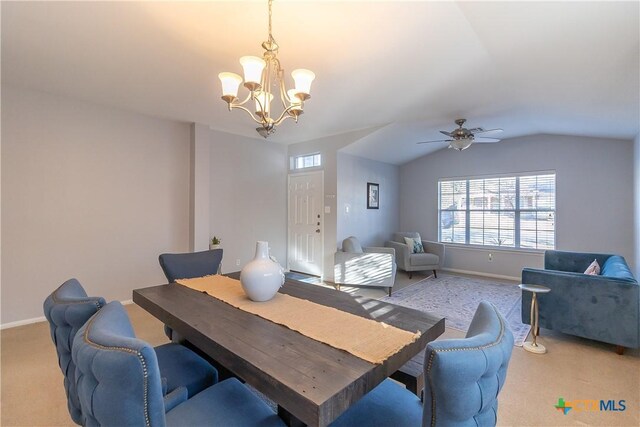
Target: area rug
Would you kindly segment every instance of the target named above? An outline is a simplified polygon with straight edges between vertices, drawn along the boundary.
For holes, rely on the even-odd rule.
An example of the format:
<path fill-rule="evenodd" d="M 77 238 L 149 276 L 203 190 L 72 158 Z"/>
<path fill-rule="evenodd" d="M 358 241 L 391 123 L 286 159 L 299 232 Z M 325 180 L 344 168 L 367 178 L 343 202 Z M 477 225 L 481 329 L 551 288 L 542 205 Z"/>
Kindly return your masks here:
<path fill-rule="evenodd" d="M 446 318 L 446 327 L 466 332 L 477 308 L 481 301 L 487 301 L 495 305 L 506 320 L 514 336 L 514 345 L 521 347 L 530 330 L 530 326 L 521 322 L 521 290 L 514 284 L 506 284 L 493 281 L 449 275 L 442 275 L 437 278 L 428 278 L 393 293 L 391 297 L 384 297 L 379 300 L 398 305 L 436 314 Z"/>

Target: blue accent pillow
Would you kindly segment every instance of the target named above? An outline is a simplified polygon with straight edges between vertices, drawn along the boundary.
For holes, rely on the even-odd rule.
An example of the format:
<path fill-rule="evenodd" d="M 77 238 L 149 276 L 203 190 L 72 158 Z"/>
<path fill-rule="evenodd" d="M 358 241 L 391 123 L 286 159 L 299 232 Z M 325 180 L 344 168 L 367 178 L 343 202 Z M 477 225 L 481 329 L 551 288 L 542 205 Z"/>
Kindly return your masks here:
<path fill-rule="evenodd" d="M 404 237 L 404 239 L 408 247 L 409 247 L 410 253 L 424 253 L 424 248 L 420 237 L 416 238 L 412 238 Z"/>

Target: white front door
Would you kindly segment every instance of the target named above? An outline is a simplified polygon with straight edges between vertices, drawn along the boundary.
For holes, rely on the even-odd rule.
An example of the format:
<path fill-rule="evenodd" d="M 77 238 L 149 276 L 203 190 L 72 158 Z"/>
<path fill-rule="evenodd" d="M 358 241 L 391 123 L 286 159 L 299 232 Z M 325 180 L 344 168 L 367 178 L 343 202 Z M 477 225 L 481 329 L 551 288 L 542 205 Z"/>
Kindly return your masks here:
<path fill-rule="evenodd" d="M 318 276 L 322 276 L 323 252 L 323 175 L 322 171 L 289 175 L 288 206 L 288 265 L 290 270 Z"/>

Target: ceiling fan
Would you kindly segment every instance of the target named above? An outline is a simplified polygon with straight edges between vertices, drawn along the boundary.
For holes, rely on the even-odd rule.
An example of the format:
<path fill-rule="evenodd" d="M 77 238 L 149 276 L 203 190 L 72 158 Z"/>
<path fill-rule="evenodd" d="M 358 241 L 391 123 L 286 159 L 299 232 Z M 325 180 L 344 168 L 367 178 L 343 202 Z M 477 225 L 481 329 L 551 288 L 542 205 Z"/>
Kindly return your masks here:
<path fill-rule="evenodd" d="M 504 130 L 499 128 L 487 130 L 481 127 L 469 129 L 462 128 L 467 119 L 458 119 L 454 121 L 459 127 L 451 132 L 443 131 L 439 132 L 450 138 L 448 139 L 418 142 L 417 144 L 441 142 L 448 142 L 450 148 L 461 151 L 469 147 L 473 143 L 492 143 L 499 142 L 500 139 L 481 137 L 476 137 L 476 135 L 491 132 L 501 132 Z"/>

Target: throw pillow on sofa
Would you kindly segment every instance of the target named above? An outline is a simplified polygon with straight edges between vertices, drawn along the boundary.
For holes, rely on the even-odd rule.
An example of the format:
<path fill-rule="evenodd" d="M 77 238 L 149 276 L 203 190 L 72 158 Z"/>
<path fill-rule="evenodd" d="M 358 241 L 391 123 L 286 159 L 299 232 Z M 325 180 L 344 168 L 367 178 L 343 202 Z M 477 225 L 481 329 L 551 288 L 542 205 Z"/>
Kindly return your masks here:
<path fill-rule="evenodd" d="M 584 274 L 591 275 L 599 275 L 601 270 L 600 266 L 596 259 L 594 259 L 594 260 L 588 267 L 585 271 Z"/>
<path fill-rule="evenodd" d="M 424 253 L 424 248 L 420 237 L 418 235 L 418 238 L 412 238 L 404 237 L 404 239 L 406 243 L 409 248 L 409 252 L 412 254 L 415 253 Z"/>

